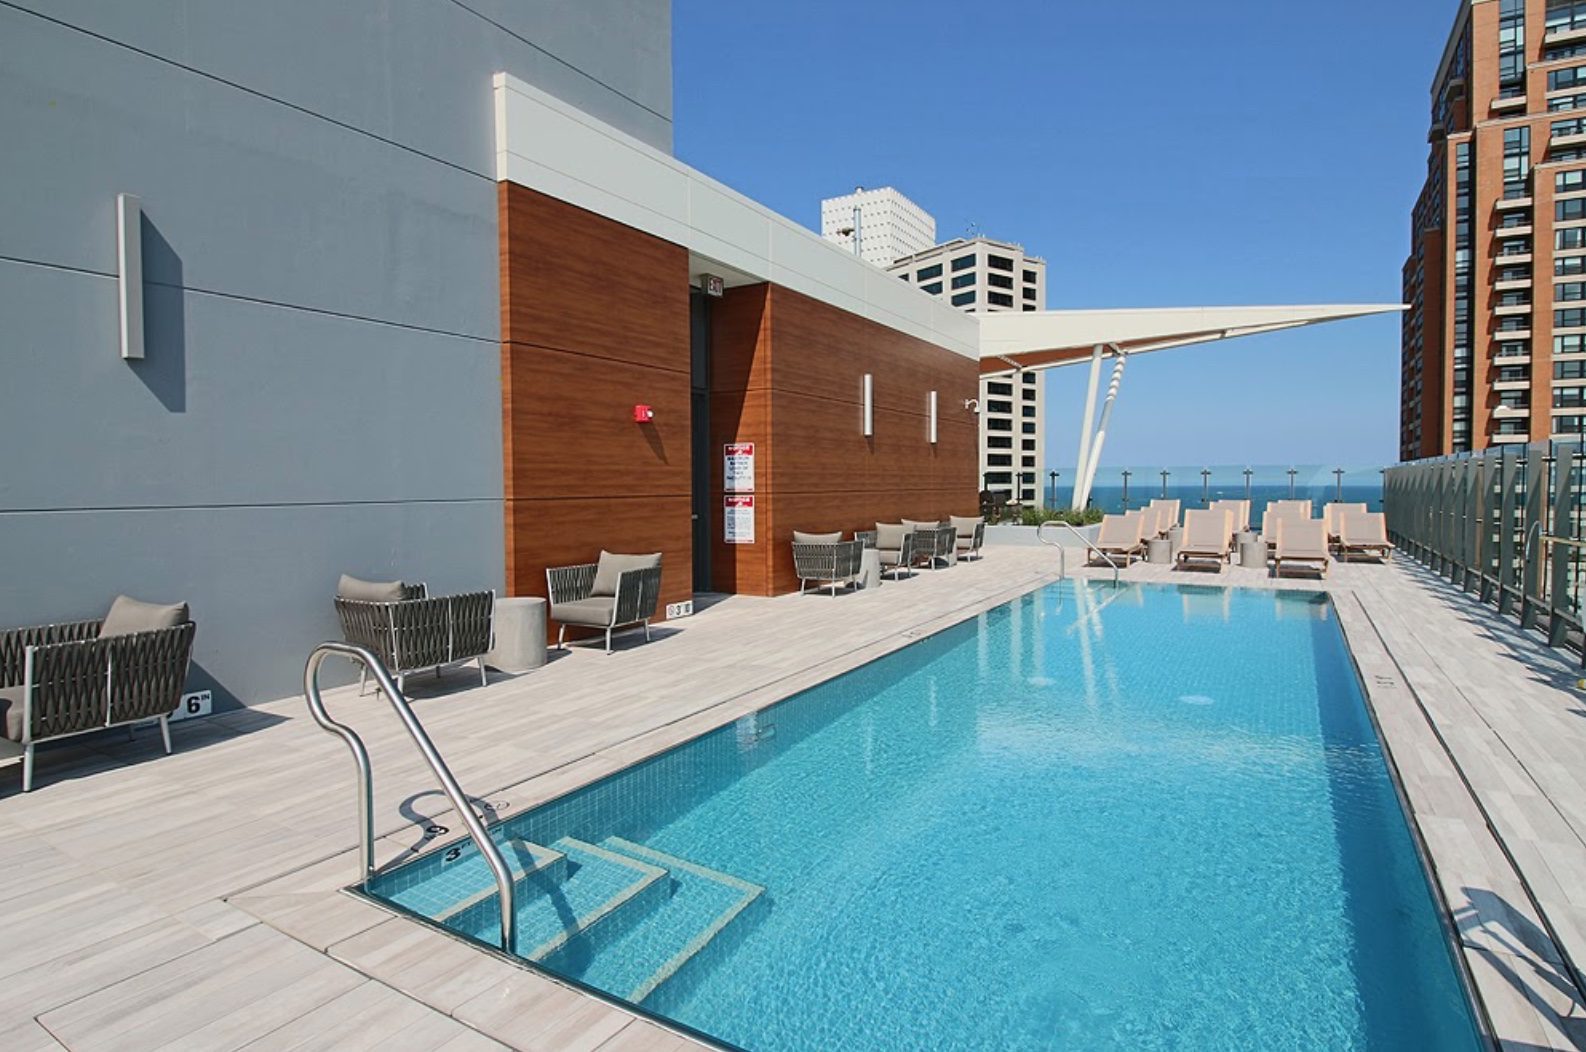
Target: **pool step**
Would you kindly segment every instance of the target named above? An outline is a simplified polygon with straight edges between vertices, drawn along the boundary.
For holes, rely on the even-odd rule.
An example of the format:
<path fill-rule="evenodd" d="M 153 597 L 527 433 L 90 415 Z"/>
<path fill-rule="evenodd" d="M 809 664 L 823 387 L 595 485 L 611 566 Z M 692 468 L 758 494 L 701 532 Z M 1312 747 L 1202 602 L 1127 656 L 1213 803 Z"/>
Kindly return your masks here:
<path fill-rule="evenodd" d="M 665 869 L 567 836 L 546 847 L 520 841 L 530 858 L 542 860 L 539 866 L 518 868 L 513 861 L 518 954 L 532 961 L 541 961 L 574 942 L 594 950 L 615 939 L 666 899 L 668 889 Z M 454 930 L 494 945 L 499 939 L 499 902 L 494 883 L 480 858 L 473 857 L 483 873 L 473 875 L 470 891 L 447 908 L 428 912 Z"/>
<path fill-rule="evenodd" d="M 545 963 L 552 968 L 637 1004 L 642 1002 L 712 945 L 724 929 L 760 899 L 765 889 L 760 886 L 616 836 L 601 840 L 601 848 L 639 863 L 664 869 L 670 895 L 641 920 L 631 924 L 624 934 L 592 953 L 587 946 L 572 944 Z"/>

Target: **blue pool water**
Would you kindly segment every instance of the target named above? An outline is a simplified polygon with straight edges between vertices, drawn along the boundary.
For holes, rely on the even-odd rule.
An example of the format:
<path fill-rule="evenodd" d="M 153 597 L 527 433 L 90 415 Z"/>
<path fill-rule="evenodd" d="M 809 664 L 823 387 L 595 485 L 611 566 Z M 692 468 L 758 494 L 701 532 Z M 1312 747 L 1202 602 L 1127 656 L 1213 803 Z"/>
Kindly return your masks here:
<path fill-rule="evenodd" d="M 743 1049 L 1456 1049 L 1480 1047 L 1449 946 L 1329 604 L 1322 596 L 1195 587 L 1111 586 L 1068 581 L 1038 591 L 640 765 L 494 827 L 519 878 L 519 951 L 553 970 Z M 484 863 L 467 847 L 427 855 L 376 879 L 371 893 L 485 943 L 495 943 L 499 916 Z"/>

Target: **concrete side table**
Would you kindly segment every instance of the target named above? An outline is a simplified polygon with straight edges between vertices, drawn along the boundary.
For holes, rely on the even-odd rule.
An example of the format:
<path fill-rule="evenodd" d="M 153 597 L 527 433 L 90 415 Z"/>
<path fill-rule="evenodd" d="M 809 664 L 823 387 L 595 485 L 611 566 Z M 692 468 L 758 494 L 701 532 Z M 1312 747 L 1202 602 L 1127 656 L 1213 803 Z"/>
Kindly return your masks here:
<path fill-rule="evenodd" d="M 522 673 L 543 666 L 547 659 L 547 600 L 537 597 L 502 597 L 495 600 L 494 625 L 495 646 L 484 657 L 488 666 L 507 673 Z"/>
<path fill-rule="evenodd" d="M 865 548 L 862 553 L 861 568 L 857 582 L 859 587 L 865 589 L 879 587 L 882 582 L 879 550 L 872 548 Z"/>
<path fill-rule="evenodd" d="M 1241 566 L 1247 568 L 1264 569 L 1267 565 L 1267 555 L 1266 544 L 1258 539 L 1253 541 L 1243 542 L 1239 545 L 1239 560 Z"/>
<path fill-rule="evenodd" d="M 1184 528 L 1180 525 L 1174 525 L 1168 532 L 1168 537 L 1170 544 L 1170 557 L 1176 559 L 1178 553 L 1182 546 L 1183 540 Z"/>
<path fill-rule="evenodd" d="M 1259 534 L 1254 531 L 1244 530 L 1236 533 L 1235 537 L 1237 545 L 1242 548 L 1245 544 L 1252 543 L 1258 540 Z"/>
<path fill-rule="evenodd" d="M 1148 540 L 1147 545 L 1146 562 L 1154 564 L 1167 564 L 1171 562 L 1173 557 L 1171 541 L 1167 539 L 1157 538 Z"/>

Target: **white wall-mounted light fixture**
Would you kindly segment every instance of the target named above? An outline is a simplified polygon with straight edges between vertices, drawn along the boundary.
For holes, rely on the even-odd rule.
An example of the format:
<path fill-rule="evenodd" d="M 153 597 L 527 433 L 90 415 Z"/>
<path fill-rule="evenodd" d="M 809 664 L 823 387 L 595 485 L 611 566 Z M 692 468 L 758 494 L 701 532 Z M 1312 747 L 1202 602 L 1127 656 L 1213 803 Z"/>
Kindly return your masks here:
<path fill-rule="evenodd" d="M 128 194 L 118 194 L 116 200 L 119 326 L 120 357 L 129 360 L 140 360 L 145 357 L 144 344 L 143 291 L 141 236 L 141 203 L 138 197 Z"/>
<path fill-rule="evenodd" d="M 873 374 L 865 373 L 862 379 L 862 434 L 867 437 L 874 435 Z"/>
<path fill-rule="evenodd" d="M 938 392 L 932 389 L 928 396 L 928 439 L 931 444 L 937 444 L 938 436 Z"/>

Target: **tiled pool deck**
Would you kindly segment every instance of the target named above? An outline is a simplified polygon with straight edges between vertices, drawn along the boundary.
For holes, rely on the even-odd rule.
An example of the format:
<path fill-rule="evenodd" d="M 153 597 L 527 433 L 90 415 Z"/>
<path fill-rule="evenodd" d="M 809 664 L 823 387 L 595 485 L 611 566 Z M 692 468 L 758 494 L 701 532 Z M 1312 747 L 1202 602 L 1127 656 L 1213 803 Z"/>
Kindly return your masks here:
<path fill-rule="evenodd" d="M 671 1050 L 695 1044 L 624 1011 L 339 892 L 356 874 L 351 764 L 342 744 L 314 728 L 299 698 L 173 727 L 176 755 L 159 756 L 158 734 L 106 735 L 43 755 L 34 793 L 19 795 L 15 769 L 0 771 L 0 1029 L 8 1052 L 48 1049 L 359 1047 Z M 1414 565 L 1335 565 L 1328 583 L 1495 1034 L 1507 1049 L 1586 1048 L 1586 1006 L 1568 961 L 1586 964 L 1586 712 L 1570 658 L 1552 653 Z M 1057 577 L 1056 555 L 1042 548 L 991 548 L 989 558 L 855 595 L 727 599 L 610 657 L 579 649 L 532 674 L 471 688 L 468 671 L 414 681 L 418 713 L 465 788 L 507 815 L 753 710 Z M 337 690 L 326 701 L 364 736 L 374 756 L 380 863 L 426 844 L 426 824 L 458 826 L 384 702 Z M 1222 584 L 1316 588 L 1315 581 L 1272 582 L 1263 572 L 1231 568 Z M 1192 579 L 1137 564 L 1129 580 Z"/>

